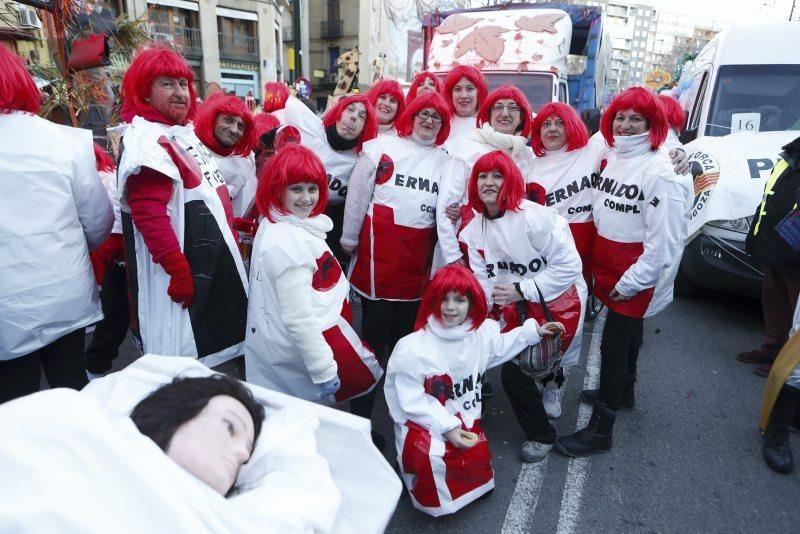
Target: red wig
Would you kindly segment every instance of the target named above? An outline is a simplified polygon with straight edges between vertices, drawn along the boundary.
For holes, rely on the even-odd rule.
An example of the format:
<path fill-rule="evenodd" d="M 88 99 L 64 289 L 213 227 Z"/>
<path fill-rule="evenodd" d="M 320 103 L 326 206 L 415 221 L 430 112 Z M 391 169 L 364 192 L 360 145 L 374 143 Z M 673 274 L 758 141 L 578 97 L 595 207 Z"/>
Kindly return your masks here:
<path fill-rule="evenodd" d="M 511 157 L 501 150 L 495 150 L 480 157 L 474 165 L 469 179 L 468 192 L 469 205 L 480 213 L 484 213 L 485 207 L 479 196 L 477 184 L 478 174 L 497 170 L 504 178 L 498 193 L 498 207 L 501 212 L 506 210 L 517 211 L 520 203 L 525 197 L 525 184 L 524 179 L 518 167 Z"/>
<path fill-rule="evenodd" d="M 465 267 L 458 265 L 448 265 L 439 270 L 425 290 L 420 305 L 415 325 L 415 330 L 419 330 L 425 326 L 429 316 L 433 315 L 438 322 L 442 323 L 441 304 L 450 291 L 466 296 L 469 302 L 469 308 L 468 317 L 472 322 L 470 330 L 475 330 L 481 326 L 488 314 L 488 309 L 485 294 L 473 273 Z"/>
<path fill-rule="evenodd" d="M 400 85 L 397 81 L 391 80 L 383 80 L 376 83 L 367 91 L 366 95 L 373 107 L 377 107 L 377 102 L 380 96 L 384 94 L 388 94 L 396 99 L 398 103 L 398 107 L 394 117 L 393 122 L 403 114 L 407 103 Z"/>
<path fill-rule="evenodd" d="M 683 129 L 685 121 L 685 113 L 680 104 L 676 99 L 671 96 L 665 94 L 658 96 L 659 102 L 663 107 L 670 128 L 679 131 Z"/>
<path fill-rule="evenodd" d="M 633 87 L 623 91 L 616 96 L 602 114 L 601 121 L 601 132 L 609 147 L 614 147 L 613 123 L 616 113 L 630 109 L 644 117 L 648 122 L 648 130 L 650 135 L 651 149 L 656 150 L 663 144 L 666 139 L 669 127 L 665 113 L 656 96 L 648 90 L 642 87 Z"/>
<path fill-rule="evenodd" d="M 544 156 L 546 152 L 541 140 L 541 128 L 546 119 L 554 115 L 564 121 L 567 144 L 567 151 L 572 151 L 582 148 L 587 145 L 589 138 L 587 129 L 575 110 L 568 105 L 560 102 L 551 102 L 543 105 L 536 117 L 532 120 L 531 131 L 531 143 L 534 153 L 540 157 Z"/>
<path fill-rule="evenodd" d="M 451 113 L 444 98 L 439 93 L 426 93 L 413 100 L 409 105 L 405 113 L 396 121 L 396 125 L 398 136 L 403 137 L 410 137 L 413 131 L 413 123 L 415 115 L 420 111 L 426 108 L 433 108 L 442 118 L 441 127 L 435 141 L 435 145 L 441 145 L 447 140 L 450 130 Z"/>
<path fill-rule="evenodd" d="M 253 122 L 255 131 L 256 139 L 260 139 L 262 135 L 281 126 L 280 120 L 269 112 L 263 112 L 253 116 Z"/>
<path fill-rule="evenodd" d="M 152 82 L 159 76 L 188 79 L 189 85 L 189 112 L 184 124 L 193 118 L 196 112 L 197 106 L 196 102 L 197 98 L 193 85 L 194 77 L 193 72 L 183 57 L 173 50 L 162 47 L 154 47 L 140 50 L 133 59 L 123 78 L 121 89 L 122 102 L 121 115 L 124 121 L 131 122 L 134 116 L 138 115 L 144 118 L 163 117 L 158 111 L 151 107 L 146 100 L 150 95 Z"/>
<path fill-rule="evenodd" d="M 257 142 L 256 132 L 252 114 L 243 102 L 237 96 L 218 93 L 208 98 L 204 103 L 200 105 L 194 122 L 195 133 L 202 142 L 215 153 L 221 156 L 228 156 L 232 154 L 245 157 L 254 149 Z M 243 135 L 237 144 L 231 147 L 224 147 L 219 143 L 214 134 L 214 129 L 217 119 L 220 114 L 241 117 L 245 125 Z"/>
<path fill-rule="evenodd" d="M 263 111 L 269 113 L 278 110 L 283 109 L 290 94 L 289 89 L 285 83 L 277 82 L 267 82 L 264 87 L 264 94 Z"/>
<path fill-rule="evenodd" d="M 111 172 L 115 170 L 116 166 L 113 160 L 104 149 L 95 142 L 93 145 L 94 152 L 96 165 L 96 169 L 100 172 Z"/>
<path fill-rule="evenodd" d="M 443 84 L 439 77 L 428 71 L 422 71 L 415 76 L 411 84 L 406 98 L 407 104 L 414 100 L 418 96 L 417 94 L 419 86 L 427 79 L 433 80 L 436 93 L 443 94 Z"/>
<path fill-rule="evenodd" d="M 21 111 L 36 114 L 40 108 L 40 94 L 32 77 L 24 66 L 24 59 L 12 52 L 4 46 L 0 46 L 0 113 L 8 113 L 14 111 Z"/>
<path fill-rule="evenodd" d="M 488 87 L 485 79 L 482 73 L 475 67 L 464 65 L 458 65 L 449 71 L 444 81 L 443 93 L 447 102 L 451 109 L 452 113 L 455 113 L 455 107 L 452 101 L 452 93 L 454 88 L 462 78 L 467 78 L 476 88 L 478 93 L 477 104 L 479 109 L 488 95 Z"/>
<path fill-rule="evenodd" d="M 351 104 L 360 103 L 364 105 L 367 115 L 363 129 L 358 138 L 358 143 L 355 148 L 356 153 L 361 152 L 363 143 L 375 138 L 378 132 L 378 123 L 375 110 L 366 95 L 362 94 L 355 94 L 346 96 L 340 99 L 338 103 L 326 113 L 323 119 L 323 126 L 326 128 L 337 123 L 341 118 L 345 109 Z"/>
<path fill-rule="evenodd" d="M 498 101 L 504 99 L 510 99 L 514 101 L 520 109 L 520 115 L 521 121 L 519 133 L 517 134 L 527 138 L 531 135 L 532 110 L 524 94 L 516 87 L 509 85 L 504 85 L 497 88 L 490 93 L 483 102 L 479 109 L 477 117 L 477 124 L 480 128 L 484 123 L 489 124 L 491 119 L 491 107 Z"/>
<path fill-rule="evenodd" d="M 316 184 L 319 188 L 319 200 L 308 217 L 312 217 L 322 214 L 325 210 L 328 198 L 328 188 L 327 175 L 321 160 L 311 149 L 299 144 L 287 144 L 265 163 L 259 174 L 256 195 L 256 203 L 261 214 L 273 222 L 270 211 L 273 207 L 279 213 L 288 214 L 282 199 L 287 187 L 300 182 Z"/>

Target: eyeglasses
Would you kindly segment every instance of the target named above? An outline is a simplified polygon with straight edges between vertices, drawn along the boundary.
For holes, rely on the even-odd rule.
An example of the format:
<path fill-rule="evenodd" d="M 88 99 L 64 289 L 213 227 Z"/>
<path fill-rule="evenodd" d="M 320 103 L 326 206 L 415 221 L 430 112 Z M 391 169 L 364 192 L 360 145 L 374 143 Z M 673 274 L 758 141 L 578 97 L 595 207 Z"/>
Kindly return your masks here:
<path fill-rule="evenodd" d="M 521 108 L 515 104 L 493 104 L 490 109 L 493 112 L 501 112 L 506 109 L 509 113 L 515 113 L 520 112 Z"/>
<path fill-rule="evenodd" d="M 420 119 L 423 123 L 429 119 L 434 123 L 438 124 L 442 122 L 442 118 L 440 115 L 431 113 L 426 111 L 423 111 L 416 114 L 416 117 Z"/>

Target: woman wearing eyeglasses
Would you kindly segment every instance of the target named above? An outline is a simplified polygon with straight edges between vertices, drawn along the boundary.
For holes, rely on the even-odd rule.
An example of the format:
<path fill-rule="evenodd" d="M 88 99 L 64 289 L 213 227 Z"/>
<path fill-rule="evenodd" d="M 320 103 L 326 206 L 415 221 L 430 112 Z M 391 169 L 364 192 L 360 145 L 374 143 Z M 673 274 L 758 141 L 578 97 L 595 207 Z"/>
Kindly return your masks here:
<path fill-rule="evenodd" d="M 448 136 L 450 125 L 450 112 L 444 99 L 437 92 L 416 97 L 396 123 L 398 137 L 382 136 L 366 144 L 351 176 L 346 203 L 341 246 L 343 251 L 351 255 L 349 276 L 352 287 L 361 295 L 363 313 L 362 336 L 379 357 L 385 348 L 390 353 L 397 341 L 413 331 L 417 310 L 424 286 L 428 280 L 436 233 L 435 213 L 441 173 L 448 155 L 439 147 Z M 373 395 L 356 400 L 351 404 L 354 413 L 370 418 L 374 399 Z"/>

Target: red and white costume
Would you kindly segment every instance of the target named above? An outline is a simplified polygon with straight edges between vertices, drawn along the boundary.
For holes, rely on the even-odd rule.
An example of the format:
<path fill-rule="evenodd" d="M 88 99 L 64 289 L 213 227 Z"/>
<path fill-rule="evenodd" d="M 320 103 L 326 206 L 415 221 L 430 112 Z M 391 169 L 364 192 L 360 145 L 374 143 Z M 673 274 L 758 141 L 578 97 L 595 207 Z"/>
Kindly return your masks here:
<path fill-rule="evenodd" d="M 465 117 L 458 116 L 454 114 L 451 118 L 450 127 L 450 132 L 448 137 L 448 141 L 456 138 L 461 135 L 470 133 L 477 128 L 477 116 Z"/>
<path fill-rule="evenodd" d="M 395 442 L 401 474 L 415 507 L 435 517 L 453 513 L 494 488 L 493 472 L 487 438 L 481 426 L 481 388 L 487 369 L 500 365 L 512 358 L 527 346 L 536 344 L 540 341 L 534 320 L 526 321 L 525 325 L 502 335 L 497 321 L 487 319 L 475 331 L 470 331 L 470 319 L 458 327 L 445 328 L 432 315 L 425 327 L 401 339 L 396 346 L 389 361 L 384 389 L 387 405 L 395 424 Z M 479 435 L 479 442 L 469 449 L 457 449 L 442 434 L 458 427 Z"/>
<path fill-rule="evenodd" d="M 221 156 L 210 150 L 225 181 L 229 194 L 234 217 L 244 217 L 254 205 L 255 195 L 257 184 L 255 162 L 252 151 L 248 157 L 233 154 L 228 156 Z"/>
<path fill-rule="evenodd" d="M 616 148 L 608 157 L 608 163 L 594 184 L 592 195 L 593 214 L 597 232 L 593 253 L 594 294 L 609 308 L 625 316 L 636 318 L 648 317 L 663 309 L 672 301 L 675 270 L 669 266 L 680 262 L 687 231 L 686 220 L 684 216 L 685 206 L 691 192 L 687 183 L 675 175 L 672 165 L 663 151 L 651 151 L 649 133 L 627 137 L 615 137 Z M 617 302 L 610 300 L 609 293 L 614 289 L 624 296 L 633 296 L 629 300 Z"/>
<path fill-rule="evenodd" d="M 471 268 L 484 290 L 493 315 L 499 318 L 504 332 L 520 324 L 515 302 L 501 308 L 494 306 L 492 295 L 495 284 L 512 284 L 518 282 L 528 305 L 528 316 L 536 318 L 540 324 L 547 320 L 539 303 L 538 288 L 541 292 L 555 321 L 563 322 L 566 332 L 561 336 L 564 355 L 561 366 L 566 367 L 577 364 L 580 354 L 587 289 L 581 273 L 581 262 L 566 221 L 554 210 L 523 199 L 518 211 L 507 211 L 497 218 L 491 219 L 478 213 L 459 234 L 460 244 Z"/>
<path fill-rule="evenodd" d="M 365 143 L 362 157 L 370 158 L 376 169 L 373 193 L 359 236 L 358 246 L 349 266 L 349 279 L 355 290 L 368 298 L 405 301 L 419 300 L 428 277 L 436 238 L 436 224 L 435 215 L 441 172 L 448 155 L 440 148 L 433 145 L 425 146 L 409 138 L 384 136 Z"/>
<path fill-rule="evenodd" d="M 273 212 L 274 223 L 266 218 L 261 221 L 254 243 L 251 263 L 247 337 L 245 345 L 246 377 L 248 382 L 304 399 L 332 404 L 365 394 L 370 391 L 384 373 L 373 353 L 365 346 L 351 326 L 352 317 L 348 298 L 350 286 L 341 268 L 325 242 L 325 235 L 333 226 L 325 214 L 303 219 Z M 334 396 L 320 398 L 320 385 L 338 375 L 342 385 Z"/>

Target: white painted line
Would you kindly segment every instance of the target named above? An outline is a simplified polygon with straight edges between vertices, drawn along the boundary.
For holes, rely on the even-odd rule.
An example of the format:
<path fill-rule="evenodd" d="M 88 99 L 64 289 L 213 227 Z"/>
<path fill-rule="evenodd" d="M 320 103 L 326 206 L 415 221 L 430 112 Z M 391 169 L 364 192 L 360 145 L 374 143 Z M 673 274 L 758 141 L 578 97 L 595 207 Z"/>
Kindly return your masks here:
<path fill-rule="evenodd" d="M 502 534 L 516 534 L 530 530 L 532 517 L 538 502 L 546 471 L 547 457 L 539 463 L 524 463 L 520 472 L 501 531 Z"/>
<path fill-rule="evenodd" d="M 558 523 L 556 529 L 556 534 L 571 534 L 575 532 L 583 495 L 583 489 L 589 464 L 589 459 L 584 457 L 570 459 L 562 497 Z M 599 382 L 600 354 L 600 343 L 608 309 L 604 309 L 595 320 L 587 362 L 583 389 L 597 389 Z M 576 424 L 576 431 L 582 429 L 587 425 L 592 413 L 592 407 L 581 403 Z"/>

